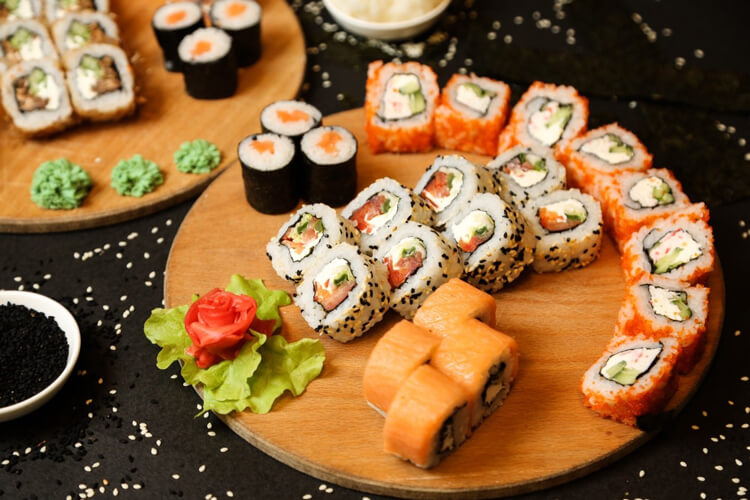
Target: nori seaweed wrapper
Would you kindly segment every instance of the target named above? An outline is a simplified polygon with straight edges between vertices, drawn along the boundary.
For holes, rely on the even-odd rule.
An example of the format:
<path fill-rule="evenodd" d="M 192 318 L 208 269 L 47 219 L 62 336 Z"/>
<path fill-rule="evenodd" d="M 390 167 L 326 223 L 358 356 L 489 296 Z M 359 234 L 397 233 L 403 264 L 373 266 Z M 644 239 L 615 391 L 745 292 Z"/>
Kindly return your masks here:
<path fill-rule="evenodd" d="M 181 29 L 171 30 L 164 30 L 160 29 L 152 22 L 152 26 L 157 40 L 163 51 L 164 65 L 166 70 L 172 72 L 179 72 L 183 71 L 183 64 L 178 54 L 178 47 L 183 38 L 199 28 L 206 27 L 202 15 L 194 24 Z"/>
<path fill-rule="evenodd" d="M 356 150 L 354 155 L 348 160 L 338 164 L 320 165 L 311 160 L 304 153 L 304 178 L 302 196 L 307 203 L 323 203 L 333 207 L 343 206 L 353 199 L 357 192 Z"/>
<path fill-rule="evenodd" d="M 232 97 L 236 92 L 238 80 L 237 73 L 237 65 L 233 46 L 226 54 L 217 60 L 206 62 L 183 62 L 183 72 L 186 90 L 191 97 L 198 99 L 206 99 L 210 100 Z"/>

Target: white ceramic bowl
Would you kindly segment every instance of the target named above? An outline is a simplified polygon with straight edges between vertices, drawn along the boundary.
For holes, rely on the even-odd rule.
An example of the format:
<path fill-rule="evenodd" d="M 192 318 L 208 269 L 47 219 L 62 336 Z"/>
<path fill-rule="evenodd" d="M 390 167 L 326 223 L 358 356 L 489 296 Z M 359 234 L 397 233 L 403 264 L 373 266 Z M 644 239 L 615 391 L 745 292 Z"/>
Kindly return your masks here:
<path fill-rule="evenodd" d="M 391 22 L 374 22 L 362 20 L 351 16 L 336 6 L 332 0 L 323 0 L 324 5 L 337 23 L 349 32 L 363 36 L 388 41 L 407 39 L 421 33 L 430 28 L 449 5 L 451 0 L 442 0 L 439 5 L 432 10 L 420 16 L 407 21 Z"/>
<path fill-rule="evenodd" d="M 21 305 L 40 312 L 55 319 L 61 329 L 65 333 L 69 347 L 66 365 L 61 374 L 48 386 L 44 390 L 25 400 L 10 406 L 0 407 L 0 422 L 11 420 L 22 416 L 35 410 L 51 399 L 62 387 L 72 372 L 79 355 L 81 343 L 80 331 L 76 321 L 70 312 L 58 302 L 46 296 L 30 292 L 0 290 L 0 305 L 11 304 Z"/>

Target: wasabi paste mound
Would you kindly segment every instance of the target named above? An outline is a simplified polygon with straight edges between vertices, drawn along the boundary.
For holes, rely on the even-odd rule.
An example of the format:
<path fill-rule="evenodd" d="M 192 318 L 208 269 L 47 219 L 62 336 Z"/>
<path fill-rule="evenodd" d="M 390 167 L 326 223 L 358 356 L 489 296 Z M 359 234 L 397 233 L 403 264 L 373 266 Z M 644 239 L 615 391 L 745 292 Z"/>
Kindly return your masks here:
<path fill-rule="evenodd" d="M 179 150 L 174 153 L 174 160 L 179 171 L 186 173 L 204 174 L 209 172 L 218 166 L 221 160 L 221 154 L 217 147 L 212 143 L 203 139 L 197 139 L 192 142 L 188 141 L 181 144 Z"/>
<path fill-rule="evenodd" d="M 57 210 L 61 209 L 68 210 L 78 208 L 89 193 L 93 184 L 91 178 L 87 172 L 78 165 L 71 163 L 67 158 L 61 158 L 56 160 L 44 162 L 38 167 L 33 176 L 31 188 L 31 200 L 41 208 Z"/>
<path fill-rule="evenodd" d="M 115 189 L 117 193 L 123 196 L 141 197 L 146 194 L 152 191 L 164 182 L 164 178 L 157 164 L 151 161 L 144 159 L 139 153 L 129 159 L 121 160 L 113 169 L 111 175 L 111 187 Z"/>

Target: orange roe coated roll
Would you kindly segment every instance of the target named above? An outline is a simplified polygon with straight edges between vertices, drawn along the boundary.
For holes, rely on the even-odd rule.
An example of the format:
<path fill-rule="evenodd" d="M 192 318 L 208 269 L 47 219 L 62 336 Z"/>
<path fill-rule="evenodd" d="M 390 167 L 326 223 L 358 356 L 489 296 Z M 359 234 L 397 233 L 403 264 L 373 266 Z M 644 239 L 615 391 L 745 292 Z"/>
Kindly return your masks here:
<path fill-rule="evenodd" d="M 441 96 L 440 103 L 435 112 L 435 139 L 437 146 L 441 148 L 491 156 L 497 151 L 497 143 L 500 132 L 507 119 L 510 94 L 509 87 L 502 82 L 485 78 L 479 78 L 474 75 L 470 76 L 454 74 L 444 88 Z M 451 90 L 462 83 L 474 82 L 480 85 L 483 81 L 502 88 L 502 95 L 495 96 L 492 101 L 499 100 L 499 105 L 493 102 L 486 116 L 482 117 L 473 116 L 455 104 L 451 98 Z M 498 106 L 496 111 L 492 108 Z"/>
<path fill-rule="evenodd" d="M 414 324 L 443 337 L 454 331 L 456 325 L 476 318 L 493 328 L 496 322 L 496 306 L 495 299 L 490 295 L 457 278 L 453 278 L 441 286 L 426 299 L 413 318 Z"/>
<path fill-rule="evenodd" d="M 404 153 L 412 153 L 427 152 L 433 149 L 434 135 L 434 108 L 438 99 L 439 91 L 436 74 L 430 67 L 414 62 L 409 62 L 402 64 L 389 63 L 385 64 L 381 61 L 372 61 L 368 67 L 368 76 L 366 84 L 365 115 L 366 122 L 365 127 L 368 145 L 374 154 L 385 152 Z M 387 81 L 380 81 L 387 72 L 413 73 L 420 76 L 423 84 L 428 85 L 422 87 L 427 105 L 425 112 L 426 118 L 422 123 L 410 124 L 401 127 L 387 126 L 377 116 Z"/>

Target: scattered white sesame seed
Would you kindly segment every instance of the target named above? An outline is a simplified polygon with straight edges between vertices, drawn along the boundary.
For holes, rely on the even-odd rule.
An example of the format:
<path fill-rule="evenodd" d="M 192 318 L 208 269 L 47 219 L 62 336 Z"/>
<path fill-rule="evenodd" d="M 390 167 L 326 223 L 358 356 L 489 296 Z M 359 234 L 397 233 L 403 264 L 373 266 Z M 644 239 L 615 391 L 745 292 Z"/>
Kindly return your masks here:
<path fill-rule="evenodd" d="M 697 476 L 697 480 L 701 482 L 704 482 L 705 481 L 705 477 L 701 476 Z"/>
<path fill-rule="evenodd" d="M 93 471 L 92 470 L 90 466 L 87 465 L 83 467 L 84 471 L 89 472 Z"/>
<path fill-rule="evenodd" d="M 739 459 L 735 459 L 735 462 L 737 466 L 742 466 L 743 464 L 741 460 Z"/>
<path fill-rule="evenodd" d="M 700 59 L 704 57 L 704 51 L 700 49 L 695 49 L 694 54 L 695 57 Z"/>
<path fill-rule="evenodd" d="M 514 24 L 519 25 L 523 23 L 523 17 L 521 16 L 515 16 L 513 20 Z"/>
<path fill-rule="evenodd" d="M 699 430 L 699 426 L 697 425 L 693 425 L 692 424 L 691 429 L 695 430 Z"/>
<path fill-rule="evenodd" d="M 234 497 L 234 493 L 230 490 L 227 490 L 226 495 L 226 496 L 231 498 Z"/>
<path fill-rule="evenodd" d="M 740 479 L 736 477 L 732 477 L 734 478 L 731 478 L 731 481 L 736 484 L 738 484 L 740 481 Z"/>
<path fill-rule="evenodd" d="M 207 431 L 207 435 L 210 437 L 215 437 L 216 435 L 217 434 L 213 431 L 209 431 L 208 433 Z"/>
<path fill-rule="evenodd" d="M 723 466 L 719 465 L 714 466 L 715 470 L 719 471 L 723 471 Z"/>
<path fill-rule="evenodd" d="M 501 22 L 498 20 L 494 20 L 492 24 L 492 29 L 496 30 L 500 29 L 501 25 Z"/>
<path fill-rule="evenodd" d="M 143 487 L 141 486 L 143 485 L 137 483 L 133 484 L 133 489 L 138 490 L 139 490 Z"/>
<path fill-rule="evenodd" d="M 176 480 L 178 480 L 180 477 L 180 475 L 175 473 L 174 475 L 173 473 L 171 477 Z"/>
<path fill-rule="evenodd" d="M 687 467 L 687 463 L 684 461 L 680 461 L 680 466 L 685 467 Z"/>
<path fill-rule="evenodd" d="M 640 470 L 639 473 L 639 477 L 641 478 L 645 476 L 645 472 L 644 470 Z"/>
<path fill-rule="evenodd" d="M 133 265 L 132 262 L 128 262 L 126 265 L 127 270 L 128 269 L 131 269 Z"/>
<path fill-rule="evenodd" d="M 313 497 L 312 496 L 311 494 L 306 494 L 302 496 L 302 499 L 305 500 L 309 500 Z"/>
<path fill-rule="evenodd" d="M 490 40 L 495 40 L 497 36 L 496 32 L 492 31 L 491 31 L 487 33 L 487 39 Z"/>
<path fill-rule="evenodd" d="M 154 447 L 151 448 L 151 453 L 152 455 L 156 455 L 158 454 L 158 450 Z"/>
<path fill-rule="evenodd" d="M 714 437 L 709 438 L 712 439 L 710 440 L 716 443 L 718 442 L 718 438 Z"/>
<path fill-rule="evenodd" d="M 731 134 L 734 134 L 736 132 L 736 128 L 733 126 L 728 126 L 727 128 L 727 132 Z"/>
<path fill-rule="evenodd" d="M 704 454 L 708 454 L 708 449 L 704 447 L 703 449 L 702 447 L 702 451 Z"/>
<path fill-rule="evenodd" d="M 738 140 L 738 144 L 741 148 L 742 147 L 746 146 L 747 143 L 745 138 L 739 138 Z"/>
<path fill-rule="evenodd" d="M 641 23 L 642 21 L 642 16 L 638 13 L 634 12 L 632 15 L 632 20 L 636 23 Z"/>
<path fill-rule="evenodd" d="M 683 57 L 677 57 L 674 63 L 676 68 L 680 69 L 684 66 L 686 61 L 685 60 Z"/>
<path fill-rule="evenodd" d="M 503 40 L 506 44 L 510 44 L 512 41 L 512 37 L 509 33 L 508 35 L 505 35 Z"/>
<path fill-rule="evenodd" d="M 171 226 L 172 222 L 172 220 L 170 219 L 166 219 L 168 220 L 164 223 L 168 226 Z"/>
<path fill-rule="evenodd" d="M 725 427 L 730 429 L 734 427 L 735 426 L 731 423 L 729 423 L 725 425 Z"/>
<path fill-rule="evenodd" d="M 114 345 L 110 345 L 109 348 L 111 351 L 115 351 L 116 350 L 116 346 Z"/>
<path fill-rule="evenodd" d="M 324 491 L 327 487 L 328 486 L 324 483 L 319 486 L 319 491 Z"/>
<path fill-rule="evenodd" d="M 206 466 L 205 465 L 201 465 L 200 467 L 199 465 L 198 471 L 201 473 L 205 471 L 206 470 Z"/>
<path fill-rule="evenodd" d="M 150 257 L 150 253 L 148 252 L 144 252 L 144 259 L 149 259 Z"/>
<path fill-rule="evenodd" d="M 333 492 L 333 488 L 330 487 L 326 489 L 325 492 L 329 494 Z"/>
<path fill-rule="evenodd" d="M 706 499 L 706 494 L 705 492 L 701 492 L 700 495 L 701 499 Z"/>

